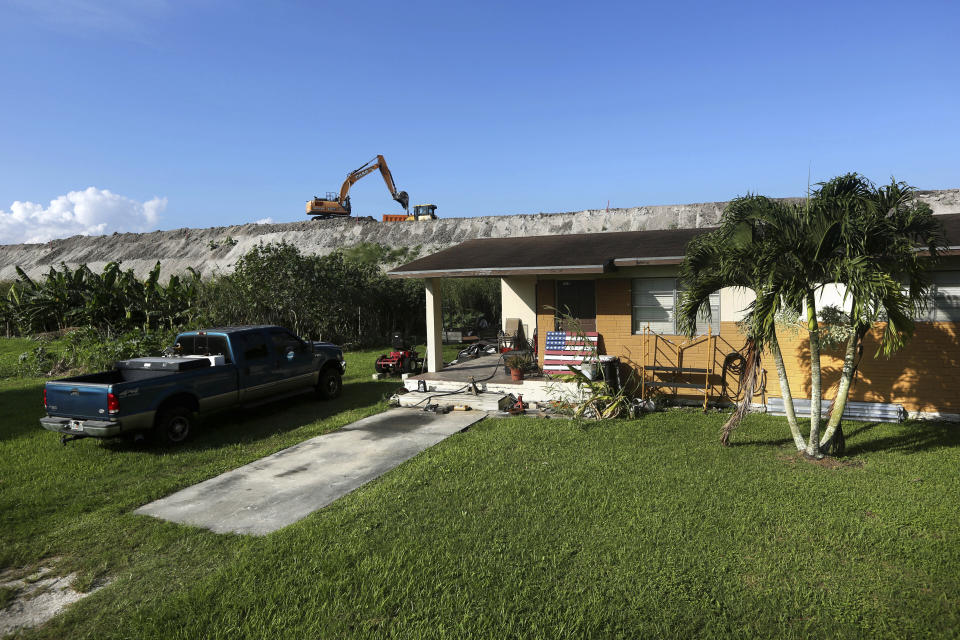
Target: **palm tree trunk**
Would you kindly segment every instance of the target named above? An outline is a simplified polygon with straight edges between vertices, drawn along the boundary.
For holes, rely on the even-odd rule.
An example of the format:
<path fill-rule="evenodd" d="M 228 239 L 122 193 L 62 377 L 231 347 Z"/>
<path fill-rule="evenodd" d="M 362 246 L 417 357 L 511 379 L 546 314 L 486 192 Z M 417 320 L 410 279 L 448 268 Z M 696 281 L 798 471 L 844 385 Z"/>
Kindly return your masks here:
<path fill-rule="evenodd" d="M 781 397 L 783 399 L 787 420 L 798 451 L 805 451 L 806 447 L 806 442 L 800 430 L 796 415 L 789 383 L 783 358 L 775 332 L 769 342 L 768 346 L 772 354 L 777 371 L 780 385 Z"/>
<path fill-rule="evenodd" d="M 819 327 L 816 314 L 815 299 L 813 290 L 808 290 L 806 294 L 806 301 L 809 339 L 811 371 L 811 399 L 810 422 L 810 433 L 806 451 L 809 456 L 816 458 L 822 457 L 819 448 L 820 429 L 822 402 L 820 351 Z"/>
<path fill-rule="evenodd" d="M 848 400 L 849 392 L 855 370 L 855 362 L 859 339 L 859 331 L 853 330 L 847 342 L 846 349 L 842 371 L 836 397 L 834 401 L 830 418 L 820 442 L 821 449 L 828 448 L 837 428 L 841 423 L 842 415 Z"/>

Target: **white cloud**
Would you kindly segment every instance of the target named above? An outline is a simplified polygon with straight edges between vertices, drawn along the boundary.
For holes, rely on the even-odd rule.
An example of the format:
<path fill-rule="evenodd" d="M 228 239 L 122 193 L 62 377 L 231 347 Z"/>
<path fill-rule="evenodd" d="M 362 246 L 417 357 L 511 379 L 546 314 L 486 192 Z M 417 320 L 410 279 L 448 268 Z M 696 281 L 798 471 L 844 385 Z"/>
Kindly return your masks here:
<path fill-rule="evenodd" d="M 167 205 L 167 198 L 156 197 L 143 203 L 107 190 L 90 187 L 82 191 L 72 191 L 51 201 L 47 208 L 38 203 L 15 201 L 8 211 L 0 210 L 0 244 L 38 243 L 74 235 L 101 235 L 119 231 L 148 231 L 156 228 L 156 224 Z"/>
<path fill-rule="evenodd" d="M 274 220 L 270 217 L 264 217 L 266 218 L 259 219 L 254 222 L 254 224 L 273 224 Z"/>

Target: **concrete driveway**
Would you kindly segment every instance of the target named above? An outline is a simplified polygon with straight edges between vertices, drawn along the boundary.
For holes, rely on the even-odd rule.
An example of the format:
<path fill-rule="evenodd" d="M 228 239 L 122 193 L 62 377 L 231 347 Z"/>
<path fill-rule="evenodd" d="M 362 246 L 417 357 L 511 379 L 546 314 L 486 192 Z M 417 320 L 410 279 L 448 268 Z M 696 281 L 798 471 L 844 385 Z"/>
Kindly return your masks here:
<path fill-rule="evenodd" d="M 422 451 L 484 418 L 486 414 L 478 411 L 456 412 L 440 415 L 413 409 L 394 409 L 357 421 L 334 432 L 316 437 L 143 506 L 134 512 L 175 522 L 207 528 L 215 532 L 264 535 L 297 521 L 397 466 Z"/>

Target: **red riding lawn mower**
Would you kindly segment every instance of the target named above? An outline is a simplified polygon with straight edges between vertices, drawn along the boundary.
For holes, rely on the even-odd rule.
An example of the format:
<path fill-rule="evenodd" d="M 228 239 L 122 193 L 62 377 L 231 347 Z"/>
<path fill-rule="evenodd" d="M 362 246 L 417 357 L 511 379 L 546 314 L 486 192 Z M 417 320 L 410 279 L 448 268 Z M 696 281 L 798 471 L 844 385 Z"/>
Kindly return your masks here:
<path fill-rule="evenodd" d="M 419 358 L 418 352 L 411 349 L 402 333 L 392 333 L 392 346 L 393 350 L 389 355 L 383 354 L 376 360 L 375 369 L 377 373 L 388 373 L 392 375 L 400 373 L 416 373 L 421 371 L 423 367 L 423 359 Z"/>

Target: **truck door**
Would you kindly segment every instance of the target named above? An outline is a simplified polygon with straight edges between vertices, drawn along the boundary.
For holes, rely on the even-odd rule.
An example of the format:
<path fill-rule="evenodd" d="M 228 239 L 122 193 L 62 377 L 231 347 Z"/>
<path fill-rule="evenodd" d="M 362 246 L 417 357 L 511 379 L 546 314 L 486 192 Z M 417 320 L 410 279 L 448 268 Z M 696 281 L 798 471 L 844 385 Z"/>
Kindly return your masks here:
<path fill-rule="evenodd" d="M 246 402 L 262 399 L 274 394 L 279 381 L 279 377 L 275 369 L 271 351 L 268 345 L 268 336 L 262 331 L 257 331 L 237 335 L 234 339 L 235 351 L 240 351 L 243 359 L 238 364 L 240 371 L 241 395 L 241 401 Z"/>
<path fill-rule="evenodd" d="M 280 388 L 285 392 L 291 392 L 315 386 L 317 382 L 317 374 L 314 358 L 313 348 L 311 344 L 303 341 L 293 334 L 285 329 L 275 328 L 268 331 L 274 352 L 274 362 Z"/>

